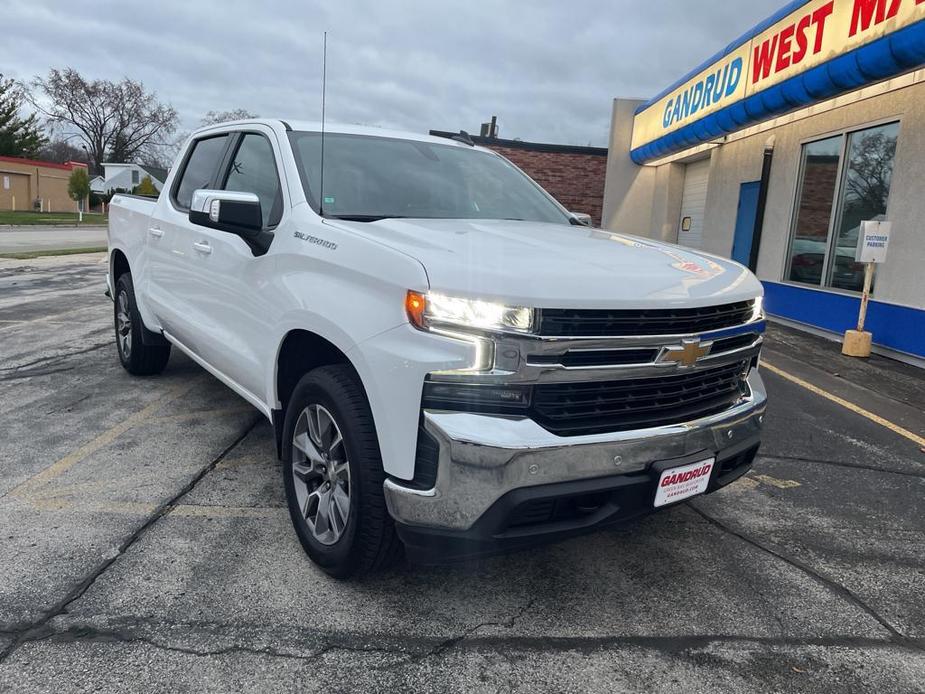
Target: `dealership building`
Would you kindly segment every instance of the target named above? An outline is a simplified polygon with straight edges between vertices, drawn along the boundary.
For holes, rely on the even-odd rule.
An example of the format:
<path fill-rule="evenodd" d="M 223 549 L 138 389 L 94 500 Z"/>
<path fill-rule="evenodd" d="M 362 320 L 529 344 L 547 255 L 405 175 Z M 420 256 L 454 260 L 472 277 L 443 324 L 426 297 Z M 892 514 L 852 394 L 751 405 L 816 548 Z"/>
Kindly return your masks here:
<path fill-rule="evenodd" d="M 925 0 L 801 0 L 791 3 L 732 43 L 667 89 L 648 101 L 614 100 L 603 210 L 604 228 L 659 239 L 734 259 L 753 268 L 765 286 L 767 312 L 780 320 L 835 336 L 856 326 L 865 266 L 854 260 L 862 221 L 889 221 L 891 229 L 886 261 L 877 266 L 866 328 L 872 332 L 876 350 L 913 363 L 925 364 Z M 691 272 L 692 281 L 709 281 L 709 273 L 681 261 L 678 268 Z"/>

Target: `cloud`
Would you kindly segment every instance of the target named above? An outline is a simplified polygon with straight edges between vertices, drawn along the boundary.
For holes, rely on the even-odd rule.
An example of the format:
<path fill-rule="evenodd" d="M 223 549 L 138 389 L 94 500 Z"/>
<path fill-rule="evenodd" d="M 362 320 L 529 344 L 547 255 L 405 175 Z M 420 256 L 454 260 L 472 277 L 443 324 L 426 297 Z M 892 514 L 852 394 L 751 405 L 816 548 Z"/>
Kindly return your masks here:
<path fill-rule="evenodd" d="M 328 78 L 327 115 L 331 120 L 426 132 L 429 128 L 478 130 L 480 123 L 498 114 L 503 137 L 558 143 L 607 145 L 612 97 L 653 95 L 780 7 L 782 0 L 753 0 L 749 2 L 669 0 L 546 0 L 495 2 L 447 0 L 356 0 L 257 3 L 223 0 L 168 0 L 140 7 L 102 0 L 89 6 L 74 2 L 0 0 L 0 16 L 4 16 L 4 39 L 0 44 L 0 71 L 25 80 L 55 67 L 73 66 L 88 78 L 137 78 L 178 109 L 184 129 L 193 128 L 207 111 L 243 108 L 261 115 L 313 120 L 320 116 L 322 32 L 328 30 Z"/>

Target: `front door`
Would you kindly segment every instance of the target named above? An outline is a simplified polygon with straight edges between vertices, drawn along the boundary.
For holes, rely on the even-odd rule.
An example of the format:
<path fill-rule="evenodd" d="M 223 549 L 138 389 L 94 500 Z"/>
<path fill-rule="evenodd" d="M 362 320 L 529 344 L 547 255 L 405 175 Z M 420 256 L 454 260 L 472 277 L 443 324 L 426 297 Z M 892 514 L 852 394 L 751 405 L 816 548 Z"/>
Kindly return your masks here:
<path fill-rule="evenodd" d="M 741 183 L 736 223 L 734 234 L 732 253 L 732 259 L 745 266 L 749 266 L 755 228 L 760 187 L 760 181 Z"/>
<path fill-rule="evenodd" d="M 260 350 L 272 328 L 273 306 L 261 279 L 272 272 L 266 265 L 273 262 L 272 256 L 257 256 L 238 235 L 193 224 L 187 221 L 187 228 L 180 254 L 187 260 L 181 282 L 191 321 L 196 354 L 262 402 L 265 396 L 265 357 Z M 250 132 L 232 133 L 231 154 L 227 158 L 213 188 L 254 193 L 260 200 L 265 230 L 274 229 L 280 222 L 283 210 L 281 186 L 271 139 L 273 131 L 266 133 Z"/>

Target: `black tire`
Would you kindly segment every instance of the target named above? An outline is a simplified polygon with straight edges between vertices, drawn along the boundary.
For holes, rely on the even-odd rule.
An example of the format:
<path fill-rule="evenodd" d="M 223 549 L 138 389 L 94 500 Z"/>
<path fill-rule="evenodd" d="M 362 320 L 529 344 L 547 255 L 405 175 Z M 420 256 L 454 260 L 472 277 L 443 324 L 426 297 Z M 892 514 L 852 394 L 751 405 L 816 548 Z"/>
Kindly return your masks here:
<path fill-rule="evenodd" d="M 383 491 L 384 473 L 373 419 L 365 393 L 354 371 L 347 364 L 319 367 L 303 376 L 295 388 L 287 405 L 283 431 L 283 473 L 288 507 L 293 525 L 304 550 L 316 564 L 333 577 L 342 579 L 360 576 L 387 568 L 401 556 L 402 547 L 387 509 Z M 342 437 L 349 475 L 349 513 L 340 536 L 331 543 L 322 543 L 316 536 L 299 501 L 296 485 L 306 485 L 299 491 L 304 497 L 311 482 L 296 481 L 293 467 L 298 463 L 306 465 L 305 456 L 292 444 L 297 424 L 303 425 L 302 413 L 316 411 L 319 406 L 331 415 Z"/>
<path fill-rule="evenodd" d="M 117 279 L 113 298 L 114 306 L 114 322 L 117 350 L 121 364 L 131 375 L 142 376 L 160 374 L 166 366 L 170 355 L 170 344 L 162 345 L 144 344 L 143 334 L 146 329 L 137 308 L 131 273 L 124 273 Z M 120 318 L 122 310 L 124 315 Z"/>

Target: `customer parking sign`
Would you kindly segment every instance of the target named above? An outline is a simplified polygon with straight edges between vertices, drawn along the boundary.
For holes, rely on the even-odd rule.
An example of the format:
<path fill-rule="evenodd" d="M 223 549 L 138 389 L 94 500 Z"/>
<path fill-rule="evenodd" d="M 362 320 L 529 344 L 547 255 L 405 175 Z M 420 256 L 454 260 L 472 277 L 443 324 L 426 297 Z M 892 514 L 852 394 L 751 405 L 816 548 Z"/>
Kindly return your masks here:
<path fill-rule="evenodd" d="M 863 221 L 861 226 L 856 257 L 856 261 L 863 263 L 880 263 L 885 262 L 889 243 L 891 228 L 891 222 L 871 221 Z"/>

